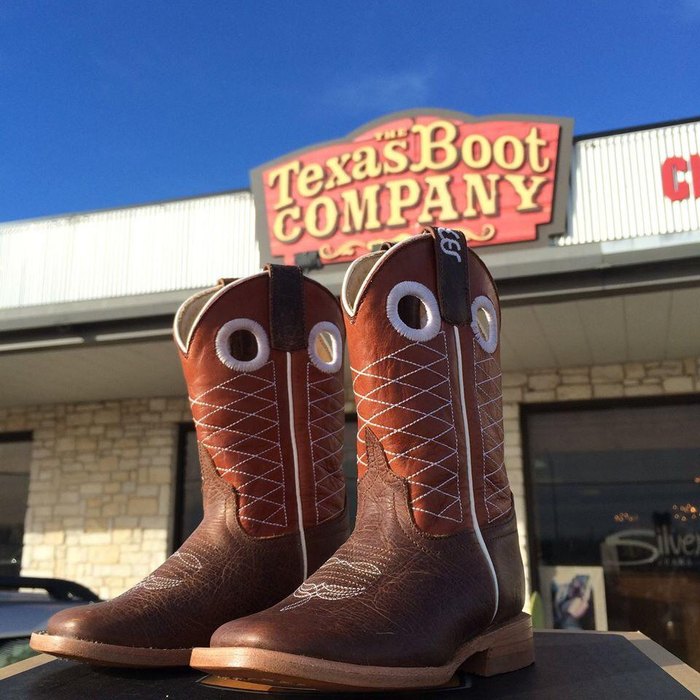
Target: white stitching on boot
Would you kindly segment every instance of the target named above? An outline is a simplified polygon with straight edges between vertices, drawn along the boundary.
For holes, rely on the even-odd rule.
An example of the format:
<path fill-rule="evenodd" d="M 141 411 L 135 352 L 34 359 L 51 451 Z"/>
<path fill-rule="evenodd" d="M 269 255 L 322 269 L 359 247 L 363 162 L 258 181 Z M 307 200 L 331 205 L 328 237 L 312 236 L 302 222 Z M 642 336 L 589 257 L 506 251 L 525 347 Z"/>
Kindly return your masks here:
<path fill-rule="evenodd" d="M 314 498 L 317 524 L 337 514 L 338 510 L 335 506 L 335 497 L 344 490 L 345 483 L 342 471 L 343 435 L 345 418 L 344 413 L 344 389 L 340 376 L 318 371 L 314 365 L 307 364 L 308 429 L 313 467 L 314 487 Z"/>
<path fill-rule="evenodd" d="M 286 527 L 288 522 L 285 494 L 284 473 L 280 440 L 275 365 L 270 361 L 256 372 L 238 374 L 190 399 L 195 425 L 201 430 L 203 446 L 208 449 L 220 475 L 236 472 L 247 479 L 237 490 L 245 500 L 238 511 L 241 519 L 277 527 Z M 266 426 L 253 436 L 240 427 L 252 417 Z M 264 443 L 263 449 L 253 453 L 244 446 L 254 438 L 254 444 Z M 265 504 L 263 517 L 257 517 L 261 504 Z M 259 492 L 262 485 L 266 490 Z M 256 516 L 249 514 L 251 510 Z"/>
<path fill-rule="evenodd" d="M 183 583 L 190 575 L 201 569 L 203 565 L 200 559 L 194 554 L 190 552 L 175 552 L 166 562 L 166 564 L 182 564 L 182 571 L 177 571 L 171 576 L 165 576 L 153 574 L 149 575 L 133 587 L 133 589 L 143 589 L 151 591 L 155 591 L 169 589 L 177 587 Z"/>
<path fill-rule="evenodd" d="M 383 573 L 381 565 L 388 561 L 388 557 L 382 554 L 376 548 L 363 546 L 358 548 L 359 554 L 367 559 L 354 559 L 352 555 L 336 556 L 331 557 L 309 580 L 301 584 L 292 595 L 299 600 L 280 608 L 282 612 L 305 605 L 314 599 L 333 601 L 356 597 L 364 593 L 370 585 L 376 581 Z"/>
<path fill-rule="evenodd" d="M 450 377 L 450 370 L 445 333 L 441 330 L 435 338 L 427 342 L 410 342 L 397 350 L 372 362 L 362 369 L 351 368 L 354 376 L 353 387 L 357 399 L 358 431 L 360 445 L 364 443 L 363 428 L 370 427 L 383 447 L 390 466 L 398 462 L 408 469 L 408 480 L 411 485 L 411 504 L 414 509 L 444 520 L 462 523 L 463 515 L 460 494 L 460 470 Z M 404 401 L 394 403 L 377 398 L 392 384 L 413 391 Z M 439 511 L 429 506 L 429 496 L 435 493 L 447 498 L 447 505 Z M 421 408 L 427 395 L 439 400 L 439 404 L 429 412 Z M 366 451 L 360 450 L 357 463 L 366 466 Z M 368 381 L 373 385 L 363 392 L 358 390 L 359 382 Z M 427 388 L 416 386 L 417 381 L 428 384 Z M 449 419 L 438 415 L 449 411 Z M 416 353 L 426 358 L 422 363 Z"/>
<path fill-rule="evenodd" d="M 489 523 L 493 522 L 507 513 L 510 503 L 510 498 L 505 503 L 501 494 L 508 490 L 508 484 L 505 476 L 503 427 L 502 422 L 502 405 L 501 374 L 498 363 L 494 357 L 484 352 L 479 343 L 474 338 L 474 379 L 477 403 L 477 411 L 481 433 L 483 456 L 483 473 L 484 487 L 483 491 L 484 505 Z M 494 387 L 498 389 L 496 396 L 492 396 Z"/>

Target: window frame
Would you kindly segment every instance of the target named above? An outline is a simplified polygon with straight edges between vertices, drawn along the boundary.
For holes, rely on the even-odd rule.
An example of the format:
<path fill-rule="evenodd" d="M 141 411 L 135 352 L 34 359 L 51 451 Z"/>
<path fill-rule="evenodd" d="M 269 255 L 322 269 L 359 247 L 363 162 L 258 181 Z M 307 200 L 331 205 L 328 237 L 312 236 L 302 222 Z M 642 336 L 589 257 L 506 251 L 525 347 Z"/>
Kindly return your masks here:
<path fill-rule="evenodd" d="M 29 505 L 29 498 L 31 491 L 32 456 L 34 439 L 32 430 L 16 431 L 0 432 L 0 444 L 15 442 L 26 442 L 31 444 L 27 475 L 28 479 L 27 488 L 27 500 L 25 504 L 25 519 L 22 524 L 22 542 L 19 565 L 19 574 L 21 574 L 22 568 L 22 559 L 24 547 L 25 528 L 26 516 Z"/>
<path fill-rule="evenodd" d="M 184 525 L 184 515 L 187 445 L 188 434 L 195 432 L 194 422 L 182 422 L 178 424 L 176 465 L 175 474 L 175 483 L 172 528 L 172 536 L 170 546 L 171 553 L 177 550 L 185 540 L 183 531 Z"/>

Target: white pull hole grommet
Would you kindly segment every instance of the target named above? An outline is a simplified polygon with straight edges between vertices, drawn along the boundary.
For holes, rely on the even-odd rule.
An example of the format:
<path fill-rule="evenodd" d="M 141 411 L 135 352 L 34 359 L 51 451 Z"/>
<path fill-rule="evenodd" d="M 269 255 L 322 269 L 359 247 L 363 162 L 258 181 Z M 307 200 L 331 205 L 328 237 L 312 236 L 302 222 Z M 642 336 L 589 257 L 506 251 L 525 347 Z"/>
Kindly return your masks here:
<path fill-rule="evenodd" d="M 321 321 L 313 326 L 309 334 L 308 351 L 311 362 L 320 370 L 327 373 L 336 373 L 341 369 L 343 353 L 341 333 L 337 326 L 331 322 Z"/>
<path fill-rule="evenodd" d="M 229 321 L 220 328 L 217 334 L 215 343 L 217 356 L 222 363 L 231 369 L 241 372 L 253 372 L 261 368 L 269 359 L 270 349 L 268 337 L 263 327 L 257 322 L 251 319 L 242 318 Z"/>
<path fill-rule="evenodd" d="M 496 350 L 498 343 L 498 316 L 493 302 L 487 296 L 478 296 L 473 301 L 471 307 L 472 322 L 471 327 L 477 341 L 484 351 L 492 353 Z"/>
<path fill-rule="evenodd" d="M 388 296 L 386 310 L 387 316 L 395 329 L 403 336 L 413 341 L 424 342 L 431 340 L 439 333 L 441 326 L 441 319 L 437 301 L 433 292 L 424 285 L 414 281 L 405 281 L 397 284 L 393 287 Z"/>

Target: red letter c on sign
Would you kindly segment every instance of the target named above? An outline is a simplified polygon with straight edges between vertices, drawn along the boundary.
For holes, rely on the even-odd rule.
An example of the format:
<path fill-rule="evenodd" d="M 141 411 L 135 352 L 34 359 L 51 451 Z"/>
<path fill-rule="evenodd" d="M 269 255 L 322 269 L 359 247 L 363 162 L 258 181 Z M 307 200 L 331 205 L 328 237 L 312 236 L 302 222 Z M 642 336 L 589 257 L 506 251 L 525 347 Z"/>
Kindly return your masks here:
<path fill-rule="evenodd" d="M 662 164 L 662 183 L 664 195 L 673 201 L 679 201 L 689 198 L 690 193 L 689 183 L 678 181 L 678 172 L 687 172 L 687 164 L 684 158 L 677 157 L 670 157 Z"/>

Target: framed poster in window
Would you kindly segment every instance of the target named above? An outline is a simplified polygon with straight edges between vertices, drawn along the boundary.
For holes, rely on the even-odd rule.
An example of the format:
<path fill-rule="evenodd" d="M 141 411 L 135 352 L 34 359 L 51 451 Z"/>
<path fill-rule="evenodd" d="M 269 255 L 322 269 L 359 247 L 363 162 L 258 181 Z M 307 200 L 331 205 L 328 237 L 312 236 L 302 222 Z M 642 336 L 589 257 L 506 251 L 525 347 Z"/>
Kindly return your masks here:
<path fill-rule="evenodd" d="M 553 629 L 596 630 L 603 631 L 608 630 L 604 575 L 602 566 L 540 566 L 539 571 L 545 620 L 548 627 Z"/>

